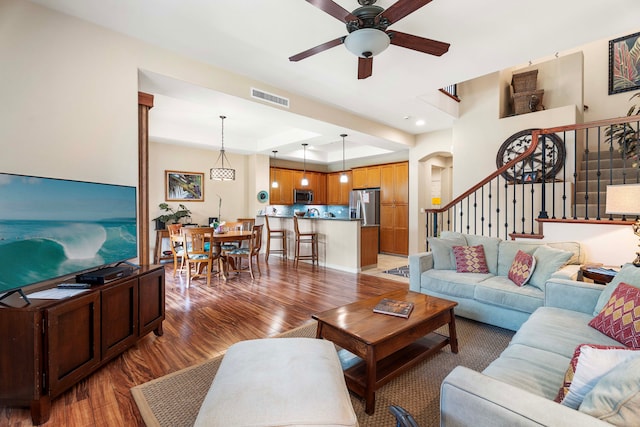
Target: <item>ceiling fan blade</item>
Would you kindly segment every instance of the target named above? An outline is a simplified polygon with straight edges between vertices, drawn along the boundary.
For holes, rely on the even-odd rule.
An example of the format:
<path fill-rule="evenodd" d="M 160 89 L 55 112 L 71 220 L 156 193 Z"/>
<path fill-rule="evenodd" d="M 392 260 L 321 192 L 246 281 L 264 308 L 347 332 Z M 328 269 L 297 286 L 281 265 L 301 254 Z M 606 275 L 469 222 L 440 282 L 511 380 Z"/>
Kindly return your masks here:
<path fill-rule="evenodd" d="M 396 22 L 405 17 L 411 13 L 431 2 L 433 0 L 398 0 L 398 1 L 381 13 L 378 17 L 383 17 L 387 18 L 390 22 L 392 24 Z"/>
<path fill-rule="evenodd" d="M 331 0 L 305 0 L 309 3 L 329 14 L 342 22 L 359 21 L 357 17 Z"/>
<path fill-rule="evenodd" d="M 402 47 L 437 56 L 441 56 L 448 51 L 450 44 L 409 34 L 391 30 L 387 32 L 391 39 L 390 43 Z"/>
<path fill-rule="evenodd" d="M 366 79 L 372 75 L 372 71 L 373 57 L 366 58 L 358 57 L 358 79 Z"/>
<path fill-rule="evenodd" d="M 295 62 L 299 61 L 308 57 L 324 51 L 339 45 L 343 43 L 346 36 L 342 36 L 338 38 L 324 43 L 299 53 L 289 58 L 290 61 Z"/>

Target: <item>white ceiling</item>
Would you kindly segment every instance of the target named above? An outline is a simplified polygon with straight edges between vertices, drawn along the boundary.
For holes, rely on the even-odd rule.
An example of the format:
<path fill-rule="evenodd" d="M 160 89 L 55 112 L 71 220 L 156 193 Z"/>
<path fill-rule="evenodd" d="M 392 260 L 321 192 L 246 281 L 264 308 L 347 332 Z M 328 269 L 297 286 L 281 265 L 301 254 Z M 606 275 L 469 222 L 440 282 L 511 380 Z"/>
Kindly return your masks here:
<path fill-rule="evenodd" d="M 568 50 L 592 41 L 610 38 L 638 29 L 639 0 L 539 0 L 535 2 L 519 0 L 435 0 L 390 27 L 399 31 L 450 43 L 450 50 L 439 58 L 392 45 L 373 60 L 373 77 L 357 80 L 357 59 L 341 45 L 298 62 L 288 62 L 288 57 L 348 33 L 344 24 L 303 0 L 134 0 L 31 0 L 37 3 L 205 62 L 413 134 L 450 127 L 456 117 L 437 108 L 437 89 Z M 306 160 L 324 163 L 342 160 L 341 133 L 347 133 L 347 159 L 409 149 L 403 145 L 341 127 L 180 82 L 149 72 L 142 72 L 140 89 L 156 95 L 151 113 L 150 136 L 158 141 L 220 148 L 220 114 L 225 114 L 225 147 L 228 152 L 269 154 L 276 149 L 280 158 L 301 158 L 301 142 L 310 143 Z M 359 6 L 356 0 L 334 0 L 349 12 Z M 377 5 L 387 9 L 396 0 L 378 0 Z M 426 120 L 424 126 L 415 125 L 418 119 Z"/>

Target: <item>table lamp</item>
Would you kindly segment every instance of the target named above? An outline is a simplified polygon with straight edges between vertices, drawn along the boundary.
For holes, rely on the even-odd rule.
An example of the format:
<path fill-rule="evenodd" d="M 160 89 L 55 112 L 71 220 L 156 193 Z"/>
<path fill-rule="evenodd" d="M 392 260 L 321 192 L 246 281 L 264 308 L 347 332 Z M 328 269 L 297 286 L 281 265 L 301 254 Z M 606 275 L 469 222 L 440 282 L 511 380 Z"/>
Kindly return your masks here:
<path fill-rule="evenodd" d="M 640 184 L 624 184 L 620 185 L 608 185 L 606 191 L 606 214 L 612 214 L 623 215 L 623 220 L 625 215 L 640 215 Z M 640 218 L 632 225 L 635 236 L 640 237 Z M 632 262 L 636 267 L 640 267 L 640 252 L 636 252 L 636 259 Z"/>

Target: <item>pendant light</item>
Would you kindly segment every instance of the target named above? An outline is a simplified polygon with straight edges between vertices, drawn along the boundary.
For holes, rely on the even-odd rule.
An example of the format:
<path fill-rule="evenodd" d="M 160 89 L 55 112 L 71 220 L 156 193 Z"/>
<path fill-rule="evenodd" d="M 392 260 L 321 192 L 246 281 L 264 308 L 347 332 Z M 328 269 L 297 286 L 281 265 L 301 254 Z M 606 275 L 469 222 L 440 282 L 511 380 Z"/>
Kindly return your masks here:
<path fill-rule="evenodd" d="M 308 186 L 309 183 L 307 178 L 306 175 L 306 148 L 308 144 L 307 143 L 303 143 L 302 146 L 303 146 L 303 150 L 304 168 L 303 177 L 301 181 L 301 185 L 304 186 Z"/>
<path fill-rule="evenodd" d="M 228 164 L 229 163 L 227 158 L 226 158 L 224 146 L 224 119 L 226 119 L 226 116 L 220 116 L 222 121 L 221 130 L 221 147 L 220 152 L 218 158 L 215 162 L 221 161 L 221 167 L 215 167 L 210 169 L 210 180 L 227 181 L 235 181 L 235 170 L 230 168 L 225 168 L 224 163 L 226 159 Z"/>
<path fill-rule="evenodd" d="M 343 183 L 348 183 L 348 177 L 345 170 L 345 139 L 347 135 L 348 134 L 341 134 L 342 140 L 342 173 L 340 177 L 340 182 Z"/>
<path fill-rule="evenodd" d="M 274 169 L 273 174 L 273 180 L 271 184 L 271 187 L 274 188 L 278 188 L 279 186 L 278 182 L 277 181 L 277 171 L 278 170 Z M 272 163 L 275 167 L 275 162 L 276 158 L 277 150 L 274 150 L 273 153 L 273 161 Z"/>

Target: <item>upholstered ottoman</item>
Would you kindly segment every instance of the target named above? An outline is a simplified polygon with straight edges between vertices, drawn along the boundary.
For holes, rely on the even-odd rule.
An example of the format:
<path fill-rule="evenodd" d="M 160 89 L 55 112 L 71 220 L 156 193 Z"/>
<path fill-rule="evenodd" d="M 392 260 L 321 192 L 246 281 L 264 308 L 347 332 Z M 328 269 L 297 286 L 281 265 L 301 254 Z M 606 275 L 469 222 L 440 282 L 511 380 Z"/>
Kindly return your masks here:
<path fill-rule="evenodd" d="M 329 341 L 307 338 L 272 338 L 243 341 L 231 346 L 225 354 L 196 420 L 195 426 L 257 426 L 357 426 L 358 422 L 349 397 L 340 363 L 334 345 Z"/>

